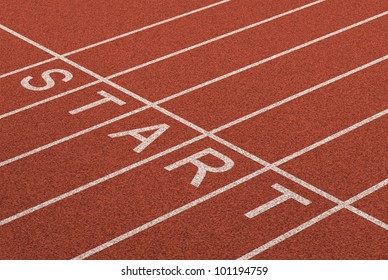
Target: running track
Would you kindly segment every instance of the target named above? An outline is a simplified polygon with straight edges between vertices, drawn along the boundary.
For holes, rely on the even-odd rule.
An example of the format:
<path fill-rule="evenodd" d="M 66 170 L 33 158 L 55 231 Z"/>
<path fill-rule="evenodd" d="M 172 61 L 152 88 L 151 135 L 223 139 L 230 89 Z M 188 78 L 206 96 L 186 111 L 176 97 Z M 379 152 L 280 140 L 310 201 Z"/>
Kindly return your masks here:
<path fill-rule="evenodd" d="M 388 2 L 377 0 L 277 0 L 205 0 L 115 1 L 1 1 L 0 6 L 0 101 L 0 259 L 388 259 L 388 254 L 388 94 L 388 19 Z"/>

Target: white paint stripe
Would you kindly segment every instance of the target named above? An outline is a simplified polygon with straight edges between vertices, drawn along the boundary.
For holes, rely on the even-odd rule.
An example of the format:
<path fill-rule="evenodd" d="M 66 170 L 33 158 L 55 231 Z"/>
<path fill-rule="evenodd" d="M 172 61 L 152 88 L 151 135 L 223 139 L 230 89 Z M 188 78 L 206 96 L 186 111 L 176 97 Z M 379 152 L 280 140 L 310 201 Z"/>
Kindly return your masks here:
<path fill-rule="evenodd" d="M 75 138 L 95 130 L 102 127 L 120 120 L 150 108 L 151 107 L 147 105 L 137 109 L 104 122 L 88 128 L 60 139 L 37 148 L 24 153 L 12 158 L 6 160 L 2 162 L 0 162 L 0 167 L 2 167 L 6 165 L 16 161 L 37 153 L 43 151 L 59 144 L 61 144 Z"/>
<path fill-rule="evenodd" d="M 348 206 L 341 200 L 312 185 L 293 175 L 277 167 L 276 165 L 267 163 L 267 162 L 231 143 L 223 139 L 218 137 L 218 139 L 213 135 L 209 133 L 208 136 L 231 149 L 236 151 L 246 157 L 256 162 L 261 164 L 275 172 L 302 186 L 335 203 L 343 206 L 350 211 L 386 229 L 386 224 L 375 218 L 370 216 L 358 209 L 352 206 Z M 250 211 L 252 212 L 247 214 L 249 218 L 256 216 L 261 211 L 259 210 L 256 211 Z M 273 205 L 270 202 L 269 205 Z M 261 207 L 258 208 L 261 209 Z"/>
<path fill-rule="evenodd" d="M 382 221 L 368 214 L 353 206 L 349 206 L 351 205 L 345 207 L 346 209 L 363 218 L 369 221 L 386 230 L 388 230 L 388 225 Z"/>
<path fill-rule="evenodd" d="M 286 240 L 291 237 L 300 232 L 310 227 L 320 221 L 328 217 L 342 209 L 346 207 L 343 205 L 338 205 L 317 216 L 297 227 L 276 238 L 261 246 L 255 249 L 239 258 L 239 260 L 243 260 L 250 259 L 259 254 Z M 381 188 L 387 184 L 387 180 L 385 180 L 363 192 L 364 196 L 358 195 L 347 200 L 345 203 L 347 205 L 356 201 L 367 195 L 372 193 Z"/>
<path fill-rule="evenodd" d="M 2 119 L 13 115 L 21 112 L 35 107 L 54 100 L 65 96 L 83 89 L 90 87 L 99 83 L 101 83 L 101 81 L 96 81 L 89 83 L 70 90 L 54 96 L 39 101 L 28 105 L 6 113 L 0 115 L 0 119 Z"/>
<path fill-rule="evenodd" d="M 244 260 L 249 259 L 274 246 L 285 240 L 306 229 L 328 217 L 342 209 L 343 209 L 343 206 L 339 205 L 338 205 L 334 207 L 317 216 L 297 227 L 274 239 L 267 243 L 248 253 L 239 258 L 239 260 Z"/>
<path fill-rule="evenodd" d="M 387 224 L 386 224 L 378 219 L 367 214 L 355 207 L 349 205 L 353 202 L 360 199 L 365 196 L 365 193 L 369 194 L 375 191 L 388 183 L 388 180 L 385 180 L 376 185 L 357 195 L 347 202 L 345 202 L 331 195 L 316 187 L 311 185 L 297 177 L 277 167 L 271 167 L 271 171 L 272 170 L 285 177 L 308 189 L 313 192 L 314 192 L 327 199 L 339 205 L 341 205 L 348 210 L 361 217 L 366 219 L 371 222 L 387 230 Z"/>
<path fill-rule="evenodd" d="M 319 42 L 334 36 L 349 30 L 364 24 L 377 19 L 388 14 L 388 12 L 384 12 L 379 14 L 356 23 L 328 34 L 307 42 L 272 56 L 259 61 L 223 75 L 185 90 L 175 94 L 172 96 L 167 97 L 157 102 L 156 105 L 167 101 L 173 98 L 184 95 L 191 92 L 202 88 L 223 80 L 258 66 L 267 62 L 283 56 L 304 48 L 311 45 Z"/>
<path fill-rule="evenodd" d="M 212 133 L 216 133 L 223 130 L 245 121 L 249 119 L 264 113 L 286 103 L 308 94 L 317 90 L 331 84 L 344 78 L 354 74 L 388 59 L 388 55 L 387 55 L 380 58 L 363 65 L 347 72 L 337 76 L 324 82 L 305 90 L 288 97 L 261 109 L 246 115 L 233 121 L 226 124 L 215 129 L 210 132 Z"/>
<path fill-rule="evenodd" d="M 147 30 L 167 23 L 199 12 L 227 3 L 231 1 L 232 0 L 223 0 L 204 7 L 193 10 L 180 15 L 169 18 L 141 28 L 110 38 L 90 45 L 81 48 L 67 53 L 62 56 L 68 56 L 94 47 L 111 42 L 115 40 Z"/>
<path fill-rule="evenodd" d="M 273 164 L 277 166 L 289 161 L 303 154 L 316 148 L 317 147 L 329 142 L 354 130 L 387 114 L 388 113 L 388 109 L 386 109 L 374 115 L 355 124 L 336 133 L 332 135 L 327 137 L 324 139 L 294 153 L 282 159 L 281 159 Z"/>
<path fill-rule="evenodd" d="M 388 179 L 385 179 L 379 183 L 367 189 L 346 201 L 350 204 L 352 204 L 357 201 L 360 200 L 374 192 L 388 185 Z"/>
<path fill-rule="evenodd" d="M 115 177 L 156 159 L 188 145 L 206 137 L 203 134 L 194 138 L 175 146 L 164 151 L 147 158 L 114 172 L 107 175 L 98 179 L 87 184 L 72 190 L 35 206 L 0 221 L 0 227 L 15 220 L 23 217 L 48 206 L 67 198 L 76 194 L 99 184 Z"/>
<path fill-rule="evenodd" d="M 3 78 L 13 75 L 28 69 L 36 67 L 43 64 L 51 62 L 57 59 L 57 58 L 53 57 L 55 58 L 50 58 L 33 64 L 26 66 L 25 67 L 14 70 L 0 75 L 0 79 Z"/>
<path fill-rule="evenodd" d="M 107 78 L 110 79 L 123 75 L 128 73 L 148 66 L 167 59 L 192 50 L 226 38 L 242 32 L 256 27 L 269 22 L 288 15 L 307 8 L 326 1 L 327 0 L 319 0 L 303 6 L 299 7 L 277 15 L 255 23 L 221 35 L 213 38 L 191 46 L 169 54 L 147 62 L 136 66 L 108 76 Z"/>

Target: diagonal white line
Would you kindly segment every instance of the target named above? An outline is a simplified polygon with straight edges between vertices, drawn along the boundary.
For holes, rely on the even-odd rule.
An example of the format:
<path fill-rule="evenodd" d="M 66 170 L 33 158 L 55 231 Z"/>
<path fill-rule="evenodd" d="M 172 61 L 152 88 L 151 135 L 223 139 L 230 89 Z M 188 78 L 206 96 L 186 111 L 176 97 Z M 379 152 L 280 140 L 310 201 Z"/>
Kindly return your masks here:
<path fill-rule="evenodd" d="M 364 198 L 374 192 L 388 185 L 388 179 L 385 179 L 379 183 L 367 189 L 351 198 L 347 200 L 347 201 L 349 205 L 354 203 L 355 202 Z"/>
<path fill-rule="evenodd" d="M 111 79 L 125 74 L 148 66 L 167 59 L 178 55 L 192 50 L 223 39 L 242 32 L 272 21 L 299 11 L 326 1 L 327 0 L 319 0 L 297 8 L 288 11 L 266 19 L 244 27 L 235 30 L 210 39 L 194 45 L 180 50 L 158 58 L 136 66 L 122 71 L 111 75 L 106 78 Z"/>
<path fill-rule="evenodd" d="M 368 214 L 353 206 L 349 205 L 348 204 L 345 208 L 350 211 L 359 216 L 381 227 L 386 230 L 388 230 L 388 225 L 382 221 Z"/>
<path fill-rule="evenodd" d="M 144 106 L 114 118 L 99 124 L 93 126 L 68 136 L 39 147 L 35 149 L 31 150 L 27 152 L 1 162 L 0 163 L 0 167 L 2 167 L 16 161 L 37 153 L 43 151 L 59 144 L 61 144 L 75 138 L 105 126 L 118 121 L 127 117 L 133 115 L 150 108 L 150 106 L 146 105 Z"/>
<path fill-rule="evenodd" d="M 282 235 L 278 237 L 255 249 L 239 258 L 240 260 L 244 260 L 249 259 L 263 252 L 284 241 L 302 231 L 306 229 L 328 217 L 342 209 L 346 208 L 346 205 L 349 205 L 354 202 L 362 198 L 362 197 L 358 195 L 349 199 L 342 205 L 338 205 L 330 209 L 306 222 L 299 226 L 294 228 Z M 386 178 L 385 180 L 367 190 L 368 191 L 362 192 L 365 194 L 363 197 L 387 185 L 388 181 Z"/>
<path fill-rule="evenodd" d="M 93 48 L 100 45 L 105 44 L 124 37 L 150 29 L 160 25 L 162 25 L 175 20 L 194 14 L 229 2 L 232 0 L 223 0 L 204 7 L 193 10 L 189 12 L 184 13 L 155 23 L 135 30 L 125 33 L 119 35 L 102 41 L 98 42 L 64 54 L 63 56 L 68 56 L 88 49 Z"/>
<path fill-rule="evenodd" d="M 13 115 L 21 112 L 35 107 L 54 100 L 65 96 L 84 89 L 90 87 L 99 83 L 101 83 L 101 81 L 94 81 L 87 84 L 78 87 L 67 91 L 36 102 L 28 105 L 0 115 L 0 119 L 2 119 Z"/>
<path fill-rule="evenodd" d="M 263 168 L 259 170 L 246 176 L 239 179 L 234 182 L 227 185 L 208 194 L 197 199 L 174 210 L 151 221 L 143 225 L 128 232 L 117 237 L 74 258 L 75 259 L 84 259 L 93 255 L 118 243 L 143 231 L 169 219 L 187 210 L 208 200 L 249 180 L 269 170 L 268 168 Z"/>
<path fill-rule="evenodd" d="M 253 112 L 235 120 L 217 128 L 211 131 L 211 133 L 216 133 L 223 130 L 245 121 L 282 105 L 303 96 L 315 91 L 326 86 L 331 84 L 344 78 L 352 75 L 365 69 L 382 62 L 388 59 L 388 55 L 382 57 L 351 70 L 319 84 L 307 89 L 286 98 L 274 103 L 259 110 Z"/>
<path fill-rule="evenodd" d="M 366 124 L 387 114 L 388 113 L 388 109 L 386 109 L 372 116 L 357 123 L 338 132 L 332 135 L 327 137 L 320 141 L 313 144 L 282 159 L 281 159 L 273 164 L 277 166 L 289 161 L 311 150 L 315 149 L 315 148 L 331 141 L 352 131 Z"/>
<path fill-rule="evenodd" d="M 14 215 L 0 221 L 0 227 L 15 220 L 30 214 L 36 211 L 46 207 L 67 198 L 85 190 L 97 185 L 138 167 L 170 153 L 179 149 L 195 142 L 206 137 L 205 135 L 200 135 L 198 136 L 166 150 L 147 158 L 123 168 L 107 175 L 89 183 L 65 193 L 39 204 L 24 211 L 18 213 Z"/>
<path fill-rule="evenodd" d="M 17 69 L 0 75 L 0 79 L 3 78 L 10 76 L 28 69 L 33 68 L 40 65 L 48 63 L 52 61 L 57 60 L 57 58 L 53 57 L 55 58 L 50 58 L 43 61 L 42 61 L 29 65 L 22 68 Z"/>
<path fill-rule="evenodd" d="M 255 23 L 222 35 L 216 37 L 211 39 L 189 47 L 153 60 L 134 67 L 111 75 L 106 77 L 106 79 L 111 79 L 132 71 L 139 69 L 152 64 L 191 50 L 211 43 L 244 31 L 255 27 L 298 11 L 304 9 L 322 2 L 327 0 L 320 0 L 297 8 L 261 21 Z M 4 114 L 0 115 L 0 119 L 16 114 L 34 107 L 64 96 L 70 93 L 75 92 L 75 88 L 73 90 L 63 93 L 57 95 L 40 101 L 23 107 Z M 172 95 L 169 99 L 170 100 L 181 95 L 180 93 Z M 52 58 L 46 61 L 49 62 L 58 58 Z M 27 69 L 32 67 L 24 67 L 23 70 Z M 100 81 L 94 82 L 94 84 L 102 82 Z M 8 74 L 4 74 L 4 77 L 9 75 Z M 66 56 L 69 54 L 65 54 L 61 56 Z M 162 103 L 160 100 L 157 104 Z"/>
<path fill-rule="evenodd" d="M 270 169 L 285 177 L 310 190 L 310 191 L 314 192 L 331 201 L 339 205 L 341 205 L 348 210 L 361 217 L 366 219 L 371 222 L 387 230 L 387 224 L 381 221 L 376 218 L 369 215 L 355 207 L 350 205 L 349 200 L 347 203 L 335 197 L 312 185 L 281 169 L 277 167 L 273 167 Z M 370 193 L 375 191 L 388 183 L 388 180 L 384 180 L 378 184 L 368 189 L 360 195 L 360 193 L 354 197 L 350 199 L 354 200 L 358 200 L 364 196 L 365 196 L 365 193 Z"/>
<path fill-rule="evenodd" d="M 209 137 L 230 148 L 231 149 L 236 151 L 246 157 L 269 168 L 273 171 L 304 187 L 317 194 L 337 204 L 342 205 L 347 209 L 357 215 L 368 220 L 369 221 L 387 230 L 387 225 L 383 222 L 374 217 L 371 216 L 358 209 L 353 206 L 349 206 L 339 199 L 318 188 L 291 174 L 279 168 L 275 165 L 267 162 L 231 143 L 213 135 L 209 133 Z"/>

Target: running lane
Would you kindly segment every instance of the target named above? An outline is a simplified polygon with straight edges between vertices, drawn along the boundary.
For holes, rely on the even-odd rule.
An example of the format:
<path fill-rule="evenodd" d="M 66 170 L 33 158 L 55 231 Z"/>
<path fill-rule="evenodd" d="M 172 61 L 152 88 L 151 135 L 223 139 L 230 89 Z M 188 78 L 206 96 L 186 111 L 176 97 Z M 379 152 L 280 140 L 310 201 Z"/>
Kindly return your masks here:
<path fill-rule="evenodd" d="M 74 92 L 61 98 L 56 99 L 41 105 L 0 120 L 2 130 L 7 136 L 0 139 L 0 146 L 5 148 L 0 150 L 0 162 L 4 161 L 47 144 L 62 138 L 106 121 L 123 114 L 142 107 L 144 104 L 114 88 L 102 83 L 97 84 Z"/>
<path fill-rule="evenodd" d="M 113 0 L 108 2 L 100 0 L 96 1 L 88 0 L 80 2 L 68 1 L 47 1 L 43 0 L 35 1 L 22 0 L 24 1 L 9 1 L 0 3 L 0 16 L 4 25 L 36 41 L 57 52 L 62 53 L 74 50 L 99 41 L 167 19 L 218 2 L 214 0 L 181 1 L 177 0 L 152 1 L 146 0 L 131 1 Z"/>
<path fill-rule="evenodd" d="M 0 62 L 1 60 L 0 69 L 0 75 L 4 74 L 8 72 L 12 71 L 43 60 L 51 58 L 52 57 L 48 54 L 23 41 L 16 37 L 1 29 L 0 30 Z"/>
<path fill-rule="evenodd" d="M 317 187 L 343 200 L 347 199 L 363 191 L 368 187 L 375 185 L 388 177 L 388 170 L 386 167 L 388 163 L 388 157 L 385 156 L 388 149 L 388 118 L 386 115 L 345 135 L 312 151 L 280 165 L 281 168 L 311 183 Z"/>
<path fill-rule="evenodd" d="M 386 81 L 386 72 L 388 61 L 378 63 L 320 89 L 311 92 L 297 99 L 251 118 L 222 131 L 217 135 L 269 162 L 274 162 L 337 132 L 382 111 L 388 107 L 388 99 Z"/>
<path fill-rule="evenodd" d="M 308 259 L 317 260 L 315 259 L 338 260 L 384 260 L 388 258 L 388 254 L 386 249 L 388 245 L 386 229 L 385 230 L 346 210 L 342 210 L 313 226 L 277 245 L 252 258 L 257 260 L 282 259 L 304 260 Z"/>

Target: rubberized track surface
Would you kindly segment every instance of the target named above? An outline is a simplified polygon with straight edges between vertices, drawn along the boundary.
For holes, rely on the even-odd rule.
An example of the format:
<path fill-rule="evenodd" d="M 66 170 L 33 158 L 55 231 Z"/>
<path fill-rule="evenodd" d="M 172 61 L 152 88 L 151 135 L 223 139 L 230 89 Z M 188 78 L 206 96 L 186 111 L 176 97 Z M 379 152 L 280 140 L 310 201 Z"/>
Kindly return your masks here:
<path fill-rule="evenodd" d="M 0 128 L 0 259 L 388 259 L 388 254 L 388 78 L 388 2 L 378 0 L 278 0 L 116 1 L 0 1 Z"/>

